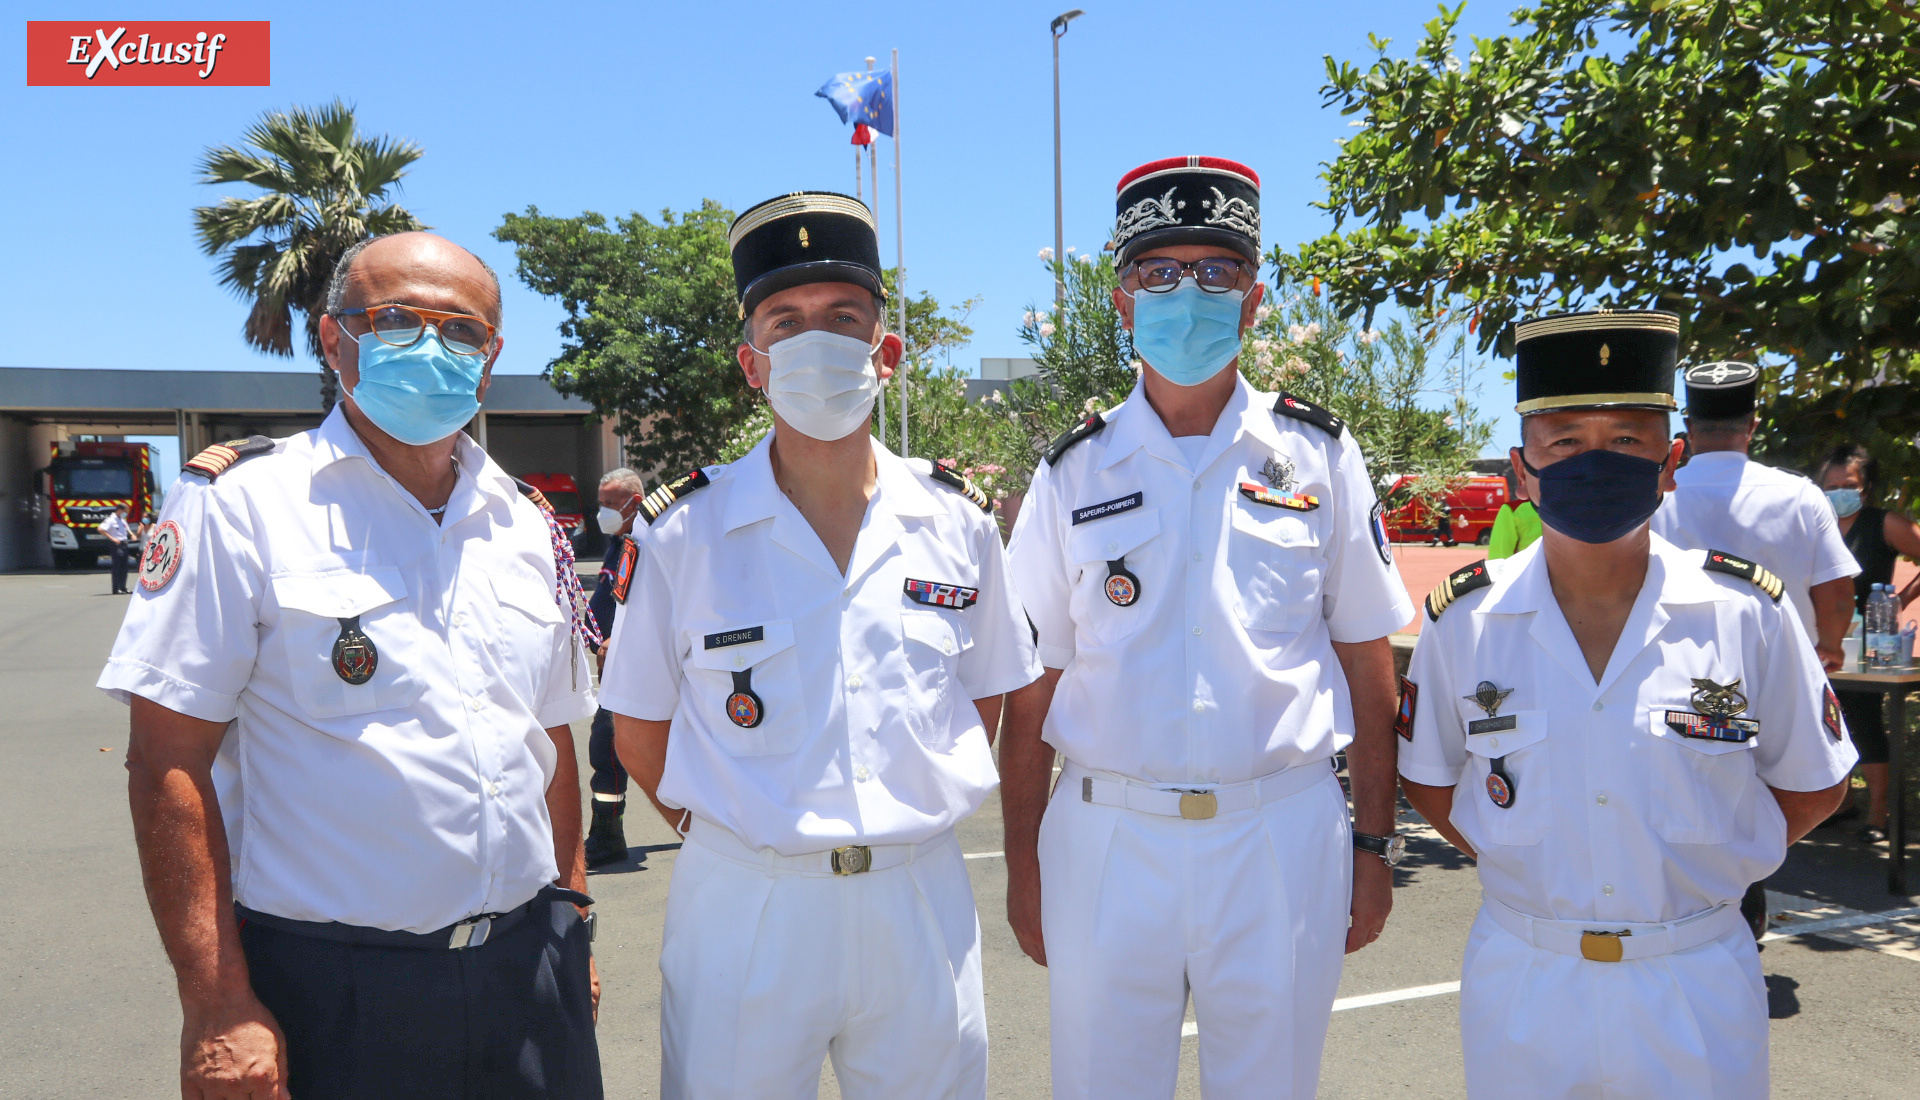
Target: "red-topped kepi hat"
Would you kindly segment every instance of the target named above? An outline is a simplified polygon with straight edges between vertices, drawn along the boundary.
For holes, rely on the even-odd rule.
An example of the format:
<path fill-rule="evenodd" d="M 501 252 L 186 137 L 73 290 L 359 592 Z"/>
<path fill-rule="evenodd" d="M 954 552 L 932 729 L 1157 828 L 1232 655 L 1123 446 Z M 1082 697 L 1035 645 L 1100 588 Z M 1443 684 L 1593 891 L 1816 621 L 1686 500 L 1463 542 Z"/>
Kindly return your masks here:
<path fill-rule="evenodd" d="M 1207 156 L 1187 156 L 1155 160 L 1126 173 L 1117 186 L 1116 219 L 1112 240 L 1116 265 L 1124 265 L 1148 247 L 1171 244 L 1212 244 L 1227 247 L 1257 262 L 1260 254 L 1259 177 L 1250 167 L 1227 159 Z"/>

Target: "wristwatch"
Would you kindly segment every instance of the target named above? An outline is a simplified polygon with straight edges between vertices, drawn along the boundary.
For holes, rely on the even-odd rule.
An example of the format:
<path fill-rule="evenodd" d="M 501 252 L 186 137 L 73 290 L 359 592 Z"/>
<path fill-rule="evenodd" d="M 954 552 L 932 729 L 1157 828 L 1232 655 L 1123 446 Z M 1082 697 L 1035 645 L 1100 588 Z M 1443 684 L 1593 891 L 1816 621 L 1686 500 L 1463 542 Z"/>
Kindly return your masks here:
<path fill-rule="evenodd" d="M 1395 867 L 1404 857 L 1406 846 L 1405 836 L 1397 831 L 1387 836 L 1379 836 L 1363 833 L 1356 830 L 1353 834 L 1354 847 L 1358 850 L 1369 852 L 1379 856 L 1388 867 Z"/>

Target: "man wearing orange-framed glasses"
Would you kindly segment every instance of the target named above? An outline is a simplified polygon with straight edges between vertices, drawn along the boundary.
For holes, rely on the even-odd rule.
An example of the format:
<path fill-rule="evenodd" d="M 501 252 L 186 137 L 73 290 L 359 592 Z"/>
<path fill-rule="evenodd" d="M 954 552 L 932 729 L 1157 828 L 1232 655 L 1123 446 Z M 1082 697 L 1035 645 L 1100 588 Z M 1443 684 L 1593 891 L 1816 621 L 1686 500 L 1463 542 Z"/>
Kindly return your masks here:
<path fill-rule="evenodd" d="M 472 253 L 432 234 L 407 232 L 352 246 L 337 265 L 319 335 L 345 396 L 318 429 L 279 440 L 258 436 L 213 447 L 186 463 L 142 561 L 139 587 L 98 686 L 131 705 L 130 802 L 150 906 L 178 978 L 183 1012 L 181 1093 L 204 1100 L 339 1100 L 377 1095 L 423 1100 L 601 1100 L 581 831 L 581 792 L 570 725 L 595 713 L 589 659 L 600 638 L 586 618 L 569 544 L 546 508 L 460 431 L 477 410 L 500 349 L 498 280 Z"/>

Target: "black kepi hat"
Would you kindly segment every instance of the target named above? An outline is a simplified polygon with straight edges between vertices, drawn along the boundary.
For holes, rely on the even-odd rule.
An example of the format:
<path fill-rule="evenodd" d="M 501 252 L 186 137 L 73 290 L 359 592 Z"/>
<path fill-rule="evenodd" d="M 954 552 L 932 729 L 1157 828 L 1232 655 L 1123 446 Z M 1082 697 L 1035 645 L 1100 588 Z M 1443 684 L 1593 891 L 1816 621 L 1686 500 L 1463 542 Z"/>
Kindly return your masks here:
<path fill-rule="evenodd" d="M 1587 408 L 1636 408 L 1667 412 L 1675 410 L 1674 375 L 1678 354 L 1680 316 L 1666 311 L 1601 310 L 1548 316 L 1520 323 L 1515 328 L 1517 412 L 1523 416 L 1535 413 Z"/>
<path fill-rule="evenodd" d="M 1721 361 L 1697 365 L 1688 369 L 1684 374 L 1687 403 L 1686 413 L 1689 417 L 1707 420 L 1743 419 L 1751 416 L 1756 406 L 1760 372 L 1756 365 L 1733 361 Z"/>
<path fill-rule="evenodd" d="M 741 317 L 745 318 L 766 296 L 797 285 L 816 282 L 844 282 L 858 285 L 885 299 L 874 219 L 868 207 L 856 198 L 833 192 L 804 191 L 790 193 L 758 204 L 737 216 L 728 233 Z"/>
<path fill-rule="evenodd" d="M 1217 157 L 1187 156 L 1152 161 L 1125 174 L 1117 186 L 1116 220 L 1111 243 L 1117 266 L 1123 266 L 1149 247 L 1176 244 L 1210 244 L 1226 247 L 1258 263 L 1260 252 L 1259 178 L 1254 171 L 1243 164 Z"/>

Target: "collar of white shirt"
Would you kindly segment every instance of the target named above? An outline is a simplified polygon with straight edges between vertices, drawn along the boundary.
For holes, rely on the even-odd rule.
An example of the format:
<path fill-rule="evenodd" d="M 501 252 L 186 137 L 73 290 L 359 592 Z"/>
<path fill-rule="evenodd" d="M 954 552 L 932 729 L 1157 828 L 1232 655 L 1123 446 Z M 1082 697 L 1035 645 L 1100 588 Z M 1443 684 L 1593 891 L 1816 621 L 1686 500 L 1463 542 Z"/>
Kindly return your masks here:
<path fill-rule="evenodd" d="M 1159 416 L 1145 397 L 1143 374 L 1125 403 L 1115 410 L 1096 469 L 1103 469 L 1142 449 L 1183 469 L 1187 462 Z M 1265 395 L 1253 388 L 1244 376 L 1236 374 L 1236 386 L 1216 421 L 1198 465 L 1202 471 L 1243 436 L 1251 436 L 1278 452 L 1284 437 Z"/>
<path fill-rule="evenodd" d="M 1738 483 L 1750 460 L 1746 454 L 1736 451 L 1715 451 L 1693 455 L 1685 466 L 1676 471 L 1676 476 L 1679 480 L 1697 483 Z"/>
<path fill-rule="evenodd" d="M 460 475 L 441 521 L 444 528 L 484 509 L 487 495 L 510 502 L 520 493 L 513 481 L 463 430 L 454 434 L 454 463 Z M 378 476 L 388 481 L 409 501 L 415 498 L 379 464 L 346 418 L 343 405 L 337 405 L 312 436 L 311 467 L 316 477 L 338 464 L 357 459 Z"/>
<path fill-rule="evenodd" d="M 1597 687 L 1603 692 L 1633 658 L 1651 642 L 1670 619 L 1668 607 L 1723 601 L 1729 594 L 1704 573 L 1700 551 L 1686 551 L 1650 532 L 1651 549 L 1646 578 Z M 1552 591 L 1542 540 L 1513 557 L 1511 566 L 1497 577 L 1488 597 L 1472 612 L 1476 615 L 1516 615 L 1536 612 L 1529 633 L 1571 671 L 1590 678 L 1591 674 Z"/>
<path fill-rule="evenodd" d="M 772 433 L 768 434 L 750 453 L 727 467 L 728 498 L 723 522 L 728 533 L 759 521 L 773 520 L 770 538 L 793 552 L 837 573 L 818 536 L 776 482 L 771 466 Z M 918 518 L 940 515 L 947 510 L 904 461 L 874 441 L 872 447 L 877 469 L 876 484 L 846 576 L 849 581 L 860 575 L 875 556 L 894 544 L 901 529 L 900 517 Z"/>

